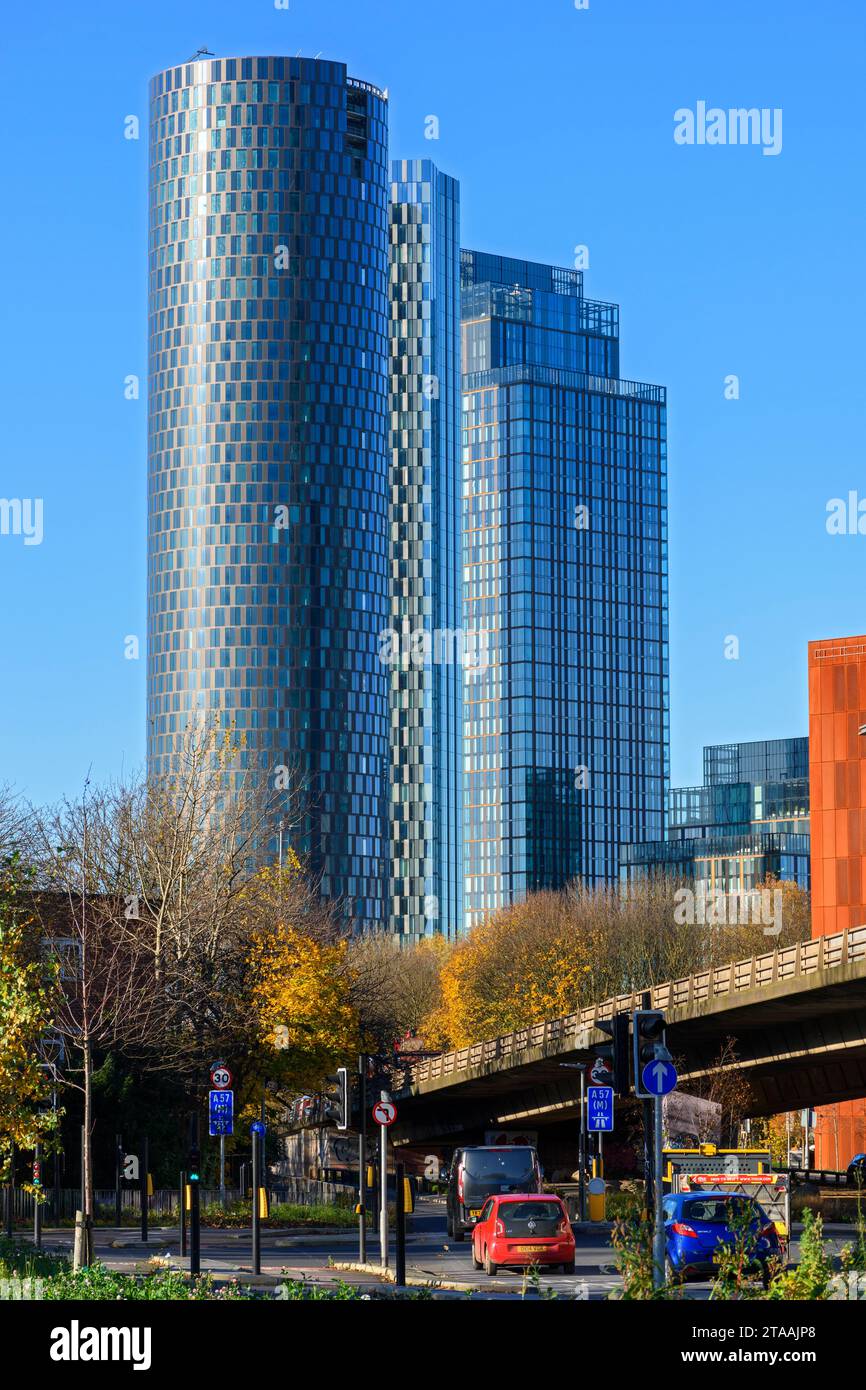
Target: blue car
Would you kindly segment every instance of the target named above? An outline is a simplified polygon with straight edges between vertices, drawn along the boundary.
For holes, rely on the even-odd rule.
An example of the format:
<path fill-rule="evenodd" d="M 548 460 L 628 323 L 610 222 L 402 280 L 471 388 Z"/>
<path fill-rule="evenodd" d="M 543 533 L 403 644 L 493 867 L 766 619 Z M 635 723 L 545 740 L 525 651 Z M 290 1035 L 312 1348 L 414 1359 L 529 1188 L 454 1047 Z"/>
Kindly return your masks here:
<path fill-rule="evenodd" d="M 848 1166 L 846 1175 L 847 1185 L 851 1187 L 859 1187 L 866 1186 L 866 1153 L 860 1153 L 854 1154 Z"/>
<path fill-rule="evenodd" d="M 684 1277 L 714 1273 L 716 1249 L 723 1245 L 734 1246 L 738 1237 L 729 1224 L 734 1212 L 747 1208 L 751 1215 L 749 1226 L 755 1238 L 754 1260 L 757 1269 L 766 1284 L 769 1277 L 769 1261 L 780 1258 L 780 1243 L 776 1227 L 758 1203 L 746 1197 L 719 1190 L 707 1190 L 668 1196 L 664 1200 L 667 1272 L 669 1276 Z"/>

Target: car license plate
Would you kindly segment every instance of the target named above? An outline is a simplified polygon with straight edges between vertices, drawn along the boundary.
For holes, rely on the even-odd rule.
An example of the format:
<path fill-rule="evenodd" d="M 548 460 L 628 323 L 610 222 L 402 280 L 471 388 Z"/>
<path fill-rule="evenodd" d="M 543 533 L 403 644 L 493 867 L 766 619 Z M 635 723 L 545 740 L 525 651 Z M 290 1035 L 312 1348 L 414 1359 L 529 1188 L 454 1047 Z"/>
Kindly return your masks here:
<path fill-rule="evenodd" d="M 545 1251 L 547 1247 L 543 1245 L 533 1244 L 524 1244 L 516 1246 L 516 1251 L 520 1253 L 533 1253 Z"/>
<path fill-rule="evenodd" d="M 476 1220 L 480 1217 L 482 1209 L 471 1209 L 469 1213 L 470 1220 Z"/>

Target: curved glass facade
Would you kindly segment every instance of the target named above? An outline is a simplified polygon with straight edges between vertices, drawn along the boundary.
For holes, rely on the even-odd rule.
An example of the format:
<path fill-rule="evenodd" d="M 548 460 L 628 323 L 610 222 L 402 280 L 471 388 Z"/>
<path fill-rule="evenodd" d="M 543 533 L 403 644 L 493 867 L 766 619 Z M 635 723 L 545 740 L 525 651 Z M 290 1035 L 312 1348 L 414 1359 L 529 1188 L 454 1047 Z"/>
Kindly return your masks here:
<path fill-rule="evenodd" d="M 167 69 L 152 79 L 150 93 L 148 636 L 148 759 L 153 772 L 169 771 L 191 719 L 238 730 L 245 766 L 279 787 L 283 767 L 305 782 L 306 810 L 293 843 L 357 926 L 384 924 L 387 875 L 388 674 L 378 657 L 378 636 L 388 622 L 388 222 L 387 101 L 376 88 L 348 77 L 343 64 L 299 58 L 247 57 L 202 60 Z"/>

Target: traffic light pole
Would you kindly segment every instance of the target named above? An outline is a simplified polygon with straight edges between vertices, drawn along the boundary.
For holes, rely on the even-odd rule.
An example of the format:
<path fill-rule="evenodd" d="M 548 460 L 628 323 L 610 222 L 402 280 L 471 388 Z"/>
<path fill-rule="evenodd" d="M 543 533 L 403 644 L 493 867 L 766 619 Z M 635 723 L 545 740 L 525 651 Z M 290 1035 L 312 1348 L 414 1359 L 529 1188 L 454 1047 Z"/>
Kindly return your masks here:
<path fill-rule="evenodd" d="M 198 1275 L 201 1269 L 200 1260 L 200 1186 L 199 1182 L 190 1183 L 189 1244 L 189 1267 L 191 1275 Z"/>
<path fill-rule="evenodd" d="M 148 1243 L 148 1190 L 149 1142 L 147 1137 L 144 1137 L 140 1161 L 140 1171 L 139 1175 L 140 1187 L 141 1221 L 141 1239 L 143 1243 Z"/>
<path fill-rule="evenodd" d="M 180 1252 L 181 1257 L 185 1257 L 187 1253 L 187 1210 L 186 1205 L 187 1195 L 186 1190 L 187 1184 L 185 1171 L 181 1170 L 179 1177 L 179 1218 Z"/>
<path fill-rule="evenodd" d="M 11 1240 L 13 1236 L 14 1218 L 15 1167 L 16 1161 L 16 1146 L 13 1141 L 10 1145 L 9 1168 L 9 1181 L 6 1188 L 5 1227 L 6 1237 Z"/>
<path fill-rule="evenodd" d="M 581 1066 L 580 1075 L 580 1119 L 579 1142 L 579 1170 L 578 1179 L 579 1191 L 578 1195 L 579 1219 L 582 1223 L 586 1218 L 586 1119 L 586 1096 L 585 1071 Z"/>
<path fill-rule="evenodd" d="M 359 1095 L 360 1117 L 359 1144 L 359 1263 L 364 1264 L 367 1258 L 366 1237 L 366 1143 L 367 1121 L 366 1070 L 366 1056 L 362 1054 L 359 1058 Z"/>
<path fill-rule="evenodd" d="M 37 1250 L 42 1250 L 42 1232 L 43 1212 L 42 1203 L 39 1199 L 42 1194 L 41 1173 L 41 1147 L 37 1142 L 34 1152 L 33 1170 L 34 1184 L 34 1245 Z"/>
<path fill-rule="evenodd" d="M 647 1220 L 652 1219 L 654 1211 L 655 1166 L 653 1152 L 654 1118 L 651 1100 L 643 1099 L 642 1104 L 644 1143 L 645 1208 Z M 637 1039 L 635 1043 L 636 1052 L 634 1063 L 634 1084 L 636 1091 L 640 1084 L 641 1069 L 640 1058 L 637 1054 L 638 1046 Z M 642 1010 L 650 1010 L 652 1001 L 651 992 L 645 991 L 642 996 Z"/>
<path fill-rule="evenodd" d="M 398 1286 L 404 1286 L 406 1279 L 406 1237 L 405 1192 L 404 1184 L 405 1176 L 405 1165 L 400 1162 L 395 1165 L 396 1185 L 396 1244 L 395 1267 L 395 1281 Z"/>
<path fill-rule="evenodd" d="M 663 1202 L 663 1096 L 657 1096 L 651 1103 L 654 1113 L 654 1226 L 653 1249 L 653 1283 L 655 1288 L 661 1288 L 665 1281 L 665 1259 L 666 1255 Z"/>
<path fill-rule="evenodd" d="M 634 1080 L 636 1093 L 643 1099 L 645 1146 L 645 1199 L 647 1219 L 653 1221 L 653 1286 L 659 1290 L 666 1282 L 666 1247 L 664 1217 L 663 1161 L 664 1156 L 663 1115 L 663 1097 L 676 1083 L 676 1074 L 665 1040 L 665 1016 L 663 1011 L 651 1009 L 651 995 L 646 991 L 643 996 L 643 1008 L 635 1011 L 633 1018 Z"/>
<path fill-rule="evenodd" d="M 121 1135 L 116 1135 L 116 1161 L 115 1184 L 115 1225 L 120 1228 L 122 1221 L 122 1174 L 124 1162 L 123 1142 Z"/>
<path fill-rule="evenodd" d="M 652 1218 L 654 1207 L 655 1172 L 653 1136 L 654 1130 L 653 1102 L 645 1099 L 642 1102 L 644 1141 L 645 1210 L 648 1219 Z"/>
<path fill-rule="evenodd" d="M 380 1235 L 381 1265 L 383 1269 L 387 1269 L 389 1260 L 388 1202 L 387 1181 L 387 1125 L 381 1124 L 380 1129 Z"/>
<path fill-rule="evenodd" d="M 196 1276 L 200 1274 L 200 1178 L 199 1114 L 197 1110 L 190 1113 L 189 1179 L 190 1195 L 189 1226 L 189 1270 L 191 1275 Z"/>
<path fill-rule="evenodd" d="M 260 1205 L 261 1183 L 261 1137 L 257 1130 L 252 1135 L 252 1269 L 254 1274 L 261 1275 Z"/>

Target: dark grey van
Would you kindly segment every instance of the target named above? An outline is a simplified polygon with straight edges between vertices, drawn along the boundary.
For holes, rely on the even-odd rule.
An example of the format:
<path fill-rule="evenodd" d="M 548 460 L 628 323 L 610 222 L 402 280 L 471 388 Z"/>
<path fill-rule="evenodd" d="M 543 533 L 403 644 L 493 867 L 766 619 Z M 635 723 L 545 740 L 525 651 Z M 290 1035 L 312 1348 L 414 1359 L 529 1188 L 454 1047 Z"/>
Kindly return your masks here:
<path fill-rule="evenodd" d="M 533 1193 L 542 1191 L 542 1175 L 535 1147 L 522 1145 L 494 1147 L 477 1146 L 458 1148 L 452 1157 L 447 1190 L 447 1221 L 448 1237 L 461 1242 L 475 1224 L 487 1197 L 504 1193 Z"/>

